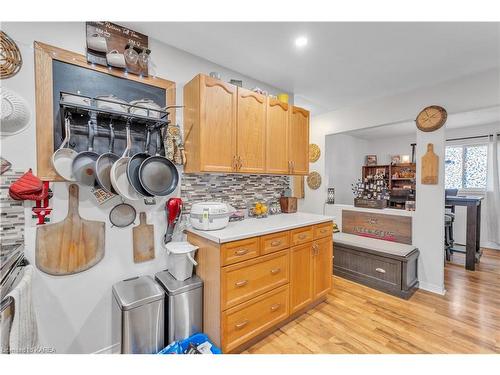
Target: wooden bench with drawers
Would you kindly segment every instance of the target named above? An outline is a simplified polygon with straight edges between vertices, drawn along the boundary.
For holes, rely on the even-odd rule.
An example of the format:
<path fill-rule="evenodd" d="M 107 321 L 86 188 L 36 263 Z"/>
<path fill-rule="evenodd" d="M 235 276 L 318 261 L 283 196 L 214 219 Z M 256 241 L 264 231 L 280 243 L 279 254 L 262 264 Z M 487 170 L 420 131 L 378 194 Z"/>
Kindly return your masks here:
<path fill-rule="evenodd" d="M 188 242 L 200 247 L 197 253 L 198 265 L 195 272 L 204 280 L 204 297 L 203 330 L 215 344 L 222 347 L 223 352 L 239 352 L 250 346 L 287 322 L 324 300 L 331 287 L 333 248 L 333 225 L 330 221 L 322 223 L 221 244 L 210 241 L 193 233 L 188 233 Z"/>

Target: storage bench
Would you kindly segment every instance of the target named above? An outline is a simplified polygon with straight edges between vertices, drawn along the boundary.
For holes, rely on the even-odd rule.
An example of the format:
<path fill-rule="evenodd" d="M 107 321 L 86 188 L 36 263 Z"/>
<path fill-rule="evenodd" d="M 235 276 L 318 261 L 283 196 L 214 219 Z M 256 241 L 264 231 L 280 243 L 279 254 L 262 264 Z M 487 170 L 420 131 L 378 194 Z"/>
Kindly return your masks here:
<path fill-rule="evenodd" d="M 370 238 L 344 233 L 336 233 L 334 241 L 334 275 L 339 276 L 405 299 L 409 298 L 418 287 L 418 267 L 417 263 L 419 252 L 415 246 Z"/>

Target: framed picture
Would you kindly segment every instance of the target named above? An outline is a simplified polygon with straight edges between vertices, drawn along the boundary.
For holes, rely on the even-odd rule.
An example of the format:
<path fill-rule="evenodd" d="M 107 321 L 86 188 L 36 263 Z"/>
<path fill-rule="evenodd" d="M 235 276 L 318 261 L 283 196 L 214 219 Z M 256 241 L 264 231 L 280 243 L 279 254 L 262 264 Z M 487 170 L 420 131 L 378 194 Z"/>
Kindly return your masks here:
<path fill-rule="evenodd" d="M 369 166 L 373 166 L 377 165 L 377 155 L 366 155 L 366 165 Z"/>
<path fill-rule="evenodd" d="M 399 155 L 392 155 L 391 158 L 391 164 L 393 165 L 400 164 L 401 162 L 401 156 Z"/>

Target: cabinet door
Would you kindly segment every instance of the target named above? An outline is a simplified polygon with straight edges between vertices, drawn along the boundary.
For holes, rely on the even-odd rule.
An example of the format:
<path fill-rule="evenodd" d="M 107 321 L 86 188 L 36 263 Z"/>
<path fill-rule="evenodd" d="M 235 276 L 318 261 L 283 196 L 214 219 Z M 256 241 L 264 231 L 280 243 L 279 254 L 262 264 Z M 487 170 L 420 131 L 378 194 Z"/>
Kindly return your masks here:
<path fill-rule="evenodd" d="M 313 268 L 312 243 L 309 242 L 305 244 L 296 246 L 290 249 L 290 313 L 295 312 L 305 307 L 313 301 L 313 287 L 312 283 L 313 279 Z"/>
<path fill-rule="evenodd" d="M 261 173 L 265 172 L 265 151 L 266 129 L 266 97 L 246 89 L 238 88 L 237 147 L 237 171 L 245 173 Z"/>
<path fill-rule="evenodd" d="M 322 297 L 328 293 L 331 287 L 332 280 L 333 252 L 333 244 L 332 237 L 330 236 L 314 241 L 313 244 L 313 293 L 314 299 Z"/>
<path fill-rule="evenodd" d="M 309 112 L 299 107 L 292 107 L 290 112 L 289 141 L 289 157 L 291 164 L 291 170 L 292 174 L 296 174 L 303 175 L 308 174 L 309 170 L 308 150 L 309 144 Z"/>
<path fill-rule="evenodd" d="M 288 174 L 290 166 L 289 164 L 288 147 L 288 133 L 289 121 L 288 104 L 280 102 L 279 100 L 268 98 L 267 115 L 267 128 L 266 145 L 266 172 L 276 174 Z"/>
<path fill-rule="evenodd" d="M 201 108 L 200 119 L 201 124 L 200 129 L 201 171 L 210 172 L 233 172 L 235 167 L 236 147 L 236 125 L 237 103 L 237 90 L 236 86 L 230 85 L 207 76 L 201 76 L 200 87 L 200 106 Z"/>

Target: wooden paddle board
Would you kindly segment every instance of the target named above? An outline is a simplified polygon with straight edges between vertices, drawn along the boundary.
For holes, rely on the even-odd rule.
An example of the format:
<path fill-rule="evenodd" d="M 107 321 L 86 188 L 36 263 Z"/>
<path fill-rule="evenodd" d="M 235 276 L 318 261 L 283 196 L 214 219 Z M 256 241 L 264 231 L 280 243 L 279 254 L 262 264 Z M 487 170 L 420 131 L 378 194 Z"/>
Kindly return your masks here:
<path fill-rule="evenodd" d="M 432 143 L 427 144 L 427 151 L 425 155 L 421 159 L 421 184 L 438 184 L 439 159 L 439 158 L 434 152 Z"/>
<path fill-rule="evenodd" d="M 149 260 L 154 259 L 155 255 L 154 246 L 154 229 L 153 225 L 148 225 L 146 222 L 146 216 L 145 212 L 140 212 L 140 224 L 133 228 L 133 254 L 135 263 L 143 262 Z"/>
<path fill-rule="evenodd" d="M 88 269 L 95 265 L 104 257 L 105 247 L 105 222 L 85 220 L 81 218 L 78 211 L 79 197 L 79 187 L 75 184 L 71 184 L 69 188 L 68 213 L 65 219 L 61 222 L 39 226 L 36 233 L 36 265 L 41 271 L 53 275 L 66 275 L 78 273 Z"/>

